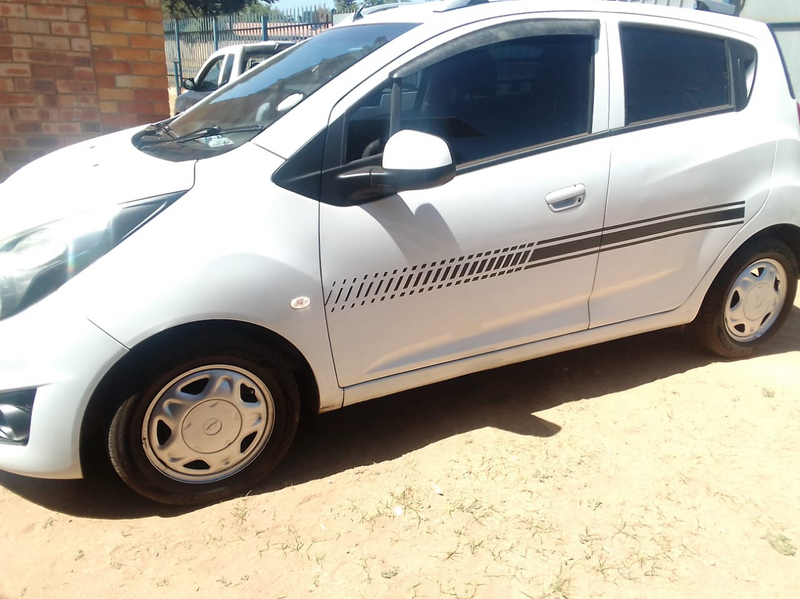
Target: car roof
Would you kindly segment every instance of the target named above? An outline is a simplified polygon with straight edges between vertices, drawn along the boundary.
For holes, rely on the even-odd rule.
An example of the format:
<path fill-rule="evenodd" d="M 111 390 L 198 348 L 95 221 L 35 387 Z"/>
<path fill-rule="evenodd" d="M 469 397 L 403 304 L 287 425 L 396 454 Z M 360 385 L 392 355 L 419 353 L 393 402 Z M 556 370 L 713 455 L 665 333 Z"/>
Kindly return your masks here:
<path fill-rule="evenodd" d="M 440 0 L 432 2 L 401 3 L 388 10 L 379 10 L 366 14 L 360 19 L 341 26 L 357 26 L 361 24 L 384 22 L 394 22 L 417 23 L 448 28 L 488 18 L 517 14 L 559 12 L 586 12 L 650 16 L 714 26 L 755 35 L 763 29 L 763 24 L 736 17 L 685 8 L 646 4 L 624 1 L 582 0 L 499 0 L 493 1 L 469 0 Z"/>

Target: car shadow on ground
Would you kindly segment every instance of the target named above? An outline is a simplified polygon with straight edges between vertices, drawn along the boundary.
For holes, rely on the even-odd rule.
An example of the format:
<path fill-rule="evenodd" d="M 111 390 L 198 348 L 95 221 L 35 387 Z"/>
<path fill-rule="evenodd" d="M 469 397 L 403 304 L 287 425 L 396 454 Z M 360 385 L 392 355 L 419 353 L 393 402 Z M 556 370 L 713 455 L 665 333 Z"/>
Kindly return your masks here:
<path fill-rule="evenodd" d="M 549 437 L 559 433 L 562 427 L 535 414 L 561 404 L 584 399 L 600 400 L 605 395 L 629 389 L 712 363 L 716 358 L 693 345 L 689 336 L 676 328 L 637 336 L 475 374 L 353 406 L 310 419 L 302 425 L 291 450 L 268 480 L 253 491 L 258 494 L 327 477 L 352 468 L 393 459 L 446 438 L 483 427 L 494 427 L 523 435 Z M 65 481 L 38 480 L 0 472 L 0 485 L 30 501 L 49 509 L 79 517 L 111 519 L 176 516 L 197 509 L 161 506 L 137 496 L 119 480 L 108 465 L 103 462 L 85 480 Z M 800 308 L 794 306 L 783 330 L 770 342 L 766 355 L 800 350 Z"/>

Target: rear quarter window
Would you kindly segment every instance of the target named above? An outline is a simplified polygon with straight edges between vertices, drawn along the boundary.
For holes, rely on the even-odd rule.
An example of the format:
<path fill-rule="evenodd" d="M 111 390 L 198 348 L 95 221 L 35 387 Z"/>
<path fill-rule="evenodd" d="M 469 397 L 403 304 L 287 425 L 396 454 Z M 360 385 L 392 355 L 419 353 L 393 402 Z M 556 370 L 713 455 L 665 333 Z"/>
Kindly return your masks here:
<path fill-rule="evenodd" d="M 757 53 L 754 47 L 746 43 L 736 40 L 728 40 L 731 61 L 731 65 L 733 72 L 733 81 L 734 99 L 737 111 L 741 110 L 748 104 L 753 88 L 755 80 L 757 61 Z"/>
<path fill-rule="evenodd" d="M 726 43 L 724 38 L 667 29 L 635 25 L 622 25 L 620 29 L 624 73 L 626 121 L 627 125 L 693 113 L 732 105 L 731 81 Z"/>

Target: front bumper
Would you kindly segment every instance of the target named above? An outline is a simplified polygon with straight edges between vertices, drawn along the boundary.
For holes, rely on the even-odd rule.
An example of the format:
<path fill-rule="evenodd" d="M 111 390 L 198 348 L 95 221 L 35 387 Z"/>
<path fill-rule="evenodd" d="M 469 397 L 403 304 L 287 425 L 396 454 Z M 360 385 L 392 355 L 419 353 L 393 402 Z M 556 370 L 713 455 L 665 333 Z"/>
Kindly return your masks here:
<path fill-rule="evenodd" d="M 0 470 L 36 477 L 51 478 L 78 478 L 82 476 L 79 453 L 81 423 L 90 398 L 103 376 L 128 350 L 59 298 L 59 291 L 18 315 L 0 322 L 0 397 L 11 392 L 35 390 L 28 437 L 26 443 L 0 442 Z"/>

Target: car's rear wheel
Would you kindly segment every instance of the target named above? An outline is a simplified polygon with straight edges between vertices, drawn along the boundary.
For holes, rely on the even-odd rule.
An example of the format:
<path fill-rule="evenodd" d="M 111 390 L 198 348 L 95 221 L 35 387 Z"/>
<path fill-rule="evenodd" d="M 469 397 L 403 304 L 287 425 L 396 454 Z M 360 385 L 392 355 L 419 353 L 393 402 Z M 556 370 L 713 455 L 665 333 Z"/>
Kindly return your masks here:
<path fill-rule="evenodd" d="M 181 505 L 208 503 L 250 490 L 274 468 L 288 449 L 297 429 L 300 403 L 296 383 L 291 372 L 277 360 L 267 358 L 255 344 L 237 338 L 233 343 L 201 342 L 166 360 L 154 359 L 142 367 L 140 389 L 124 401 L 115 414 L 109 429 L 108 446 L 112 464 L 123 480 L 138 493 L 162 503 Z"/>
<path fill-rule="evenodd" d="M 763 240 L 759 243 L 746 246 L 731 259 L 711 286 L 693 326 L 694 331 L 703 345 L 716 354 L 730 358 L 746 357 L 755 353 L 776 334 L 787 317 L 794 302 L 797 287 L 798 269 L 795 257 L 786 245 L 776 240 Z"/>

